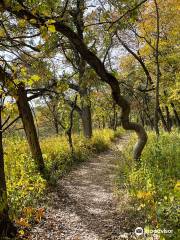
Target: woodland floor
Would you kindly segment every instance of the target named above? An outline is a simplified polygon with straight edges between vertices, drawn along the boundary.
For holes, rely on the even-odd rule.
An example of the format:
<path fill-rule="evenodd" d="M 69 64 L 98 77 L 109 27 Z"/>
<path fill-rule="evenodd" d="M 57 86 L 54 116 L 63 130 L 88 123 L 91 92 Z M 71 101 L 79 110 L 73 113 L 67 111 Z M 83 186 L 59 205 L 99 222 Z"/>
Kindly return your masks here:
<path fill-rule="evenodd" d="M 136 239 L 129 233 L 132 233 L 136 227 L 141 226 L 143 220 L 135 210 L 132 202 L 128 195 L 126 190 L 122 189 L 120 193 L 117 194 L 115 181 L 116 177 L 117 161 L 120 161 L 121 150 L 128 144 L 128 137 L 126 136 L 117 141 L 110 150 L 94 156 L 74 169 L 66 176 L 60 179 L 55 191 L 54 190 L 48 194 L 47 199 L 49 199 L 44 220 L 32 230 L 30 238 L 32 240 L 82 240 L 93 240 Z"/>

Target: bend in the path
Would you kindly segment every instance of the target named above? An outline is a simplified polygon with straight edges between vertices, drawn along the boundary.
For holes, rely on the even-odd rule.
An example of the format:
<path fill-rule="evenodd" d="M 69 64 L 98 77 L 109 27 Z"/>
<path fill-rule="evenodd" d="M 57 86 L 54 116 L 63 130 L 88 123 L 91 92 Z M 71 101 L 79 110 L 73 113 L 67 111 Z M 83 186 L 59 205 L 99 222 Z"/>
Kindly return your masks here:
<path fill-rule="evenodd" d="M 115 178 L 116 162 L 119 155 L 118 148 L 121 149 L 123 145 L 127 145 L 127 137 L 125 137 L 120 139 L 114 148 L 106 152 L 92 158 L 88 161 L 79 166 L 58 182 L 57 192 L 53 192 L 51 196 L 51 203 L 46 215 L 46 222 L 34 230 L 33 237 L 32 239 L 36 239 L 40 240 L 44 239 L 61 240 L 59 239 L 70 240 L 98 240 L 123 239 L 123 233 L 132 231 L 132 229 L 136 227 L 136 220 L 131 222 L 133 211 L 126 211 L 129 200 L 128 196 L 125 190 L 122 193 L 120 199 L 115 196 L 115 186 L 114 182 Z"/>

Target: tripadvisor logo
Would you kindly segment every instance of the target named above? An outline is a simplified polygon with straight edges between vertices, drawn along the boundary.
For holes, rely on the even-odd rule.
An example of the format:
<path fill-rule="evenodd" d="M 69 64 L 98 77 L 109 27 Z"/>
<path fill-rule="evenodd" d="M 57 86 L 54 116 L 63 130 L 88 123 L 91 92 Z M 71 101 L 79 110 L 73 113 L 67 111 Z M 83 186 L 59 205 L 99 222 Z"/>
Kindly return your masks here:
<path fill-rule="evenodd" d="M 140 236 L 146 234 L 144 235 L 149 234 L 162 234 L 160 233 L 167 234 L 172 234 L 173 232 L 173 230 L 161 229 L 154 229 L 156 230 L 148 229 L 144 229 L 141 227 L 137 227 L 135 230 L 135 232 L 136 236 Z"/>
<path fill-rule="evenodd" d="M 138 237 L 139 236 L 143 235 L 144 231 L 142 227 L 138 227 L 135 229 L 135 233 Z"/>

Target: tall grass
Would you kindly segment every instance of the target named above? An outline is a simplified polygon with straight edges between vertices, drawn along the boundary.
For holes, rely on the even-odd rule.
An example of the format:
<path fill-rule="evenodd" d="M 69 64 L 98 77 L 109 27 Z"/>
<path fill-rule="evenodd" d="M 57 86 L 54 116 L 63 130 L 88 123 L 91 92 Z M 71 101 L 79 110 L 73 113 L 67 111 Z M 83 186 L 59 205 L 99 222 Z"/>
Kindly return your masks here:
<path fill-rule="evenodd" d="M 5 152 L 5 169 L 9 202 L 11 215 L 14 218 L 21 215 L 23 208 L 36 205 L 46 189 L 48 184 L 40 175 L 37 171 L 34 161 L 31 156 L 26 140 L 19 137 L 15 137 L 13 138 L 7 138 L 4 140 Z M 77 135 L 73 135 L 74 149 L 74 156 L 72 156 L 66 137 L 62 136 L 49 137 L 41 140 L 41 146 L 45 163 L 47 170 L 50 174 L 50 185 L 55 184 L 60 177 L 68 171 L 69 171 L 74 164 L 87 160 L 93 153 L 95 153 L 107 150 L 110 146 L 112 141 L 122 133 L 120 129 L 116 133 L 108 128 L 103 130 L 95 130 L 92 139 L 88 140 L 81 136 Z"/>
<path fill-rule="evenodd" d="M 131 157 L 132 151 L 132 147 L 135 141 L 135 137 L 133 134 L 129 143 L 129 147 L 124 150 L 124 158 L 120 164 L 118 177 L 120 186 L 125 185 L 128 189 L 130 193 L 137 201 L 137 209 L 142 213 L 144 213 L 145 219 L 145 227 L 150 229 L 173 230 L 172 234 L 160 234 L 161 239 L 179 239 L 180 236 L 178 230 L 179 217 L 180 183 L 180 138 L 180 134 L 174 131 L 171 134 L 162 132 L 158 140 L 153 132 L 148 132 L 148 143 L 142 155 L 141 161 L 138 163 L 134 162 Z"/>

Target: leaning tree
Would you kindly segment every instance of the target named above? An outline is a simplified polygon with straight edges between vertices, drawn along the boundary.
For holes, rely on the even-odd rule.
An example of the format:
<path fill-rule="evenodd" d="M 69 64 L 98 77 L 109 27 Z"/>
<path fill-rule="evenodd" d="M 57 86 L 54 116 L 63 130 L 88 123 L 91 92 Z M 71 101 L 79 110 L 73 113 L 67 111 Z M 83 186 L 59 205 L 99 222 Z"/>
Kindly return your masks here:
<path fill-rule="evenodd" d="M 106 83 L 110 86 L 113 98 L 117 105 L 121 107 L 121 120 L 123 128 L 127 130 L 131 130 L 135 131 L 138 137 L 138 141 L 134 149 L 134 158 L 139 159 L 141 155 L 143 149 L 147 141 L 147 135 L 143 127 L 139 124 L 129 121 L 130 105 L 128 101 L 121 95 L 119 83 L 117 78 L 106 69 L 104 64 L 98 56 L 92 51 L 88 47 L 88 46 L 79 34 L 78 32 L 73 29 L 72 22 L 68 23 L 67 15 L 71 20 L 70 12 L 68 8 L 68 3 L 62 8 L 63 16 L 58 18 L 56 14 L 50 14 L 47 8 L 47 14 L 43 14 L 44 10 L 41 12 L 35 9 L 36 3 L 34 6 L 23 1 L 18 0 L 16 1 L 1 1 L 1 9 L 15 15 L 18 18 L 23 19 L 27 21 L 35 27 L 40 29 L 45 28 L 58 32 L 67 38 L 73 45 L 81 56 L 95 71 L 98 75 L 102 82 Z M 76 10 L 81 13 L 80 4 L 84 0 L 76 0 L 74 5 Z M 141 5 L 147 1 L 142 1 L 142 2 L 133 7 L 132 6 L 132 11 L 137 8 Z M 114 21 L 116 22 L 120 21 L 125 14 L 125 13 Z M 131 10 L 127 10 L 128 14 Z M 64 16 L 66 12 L 66 18 Z"/>

